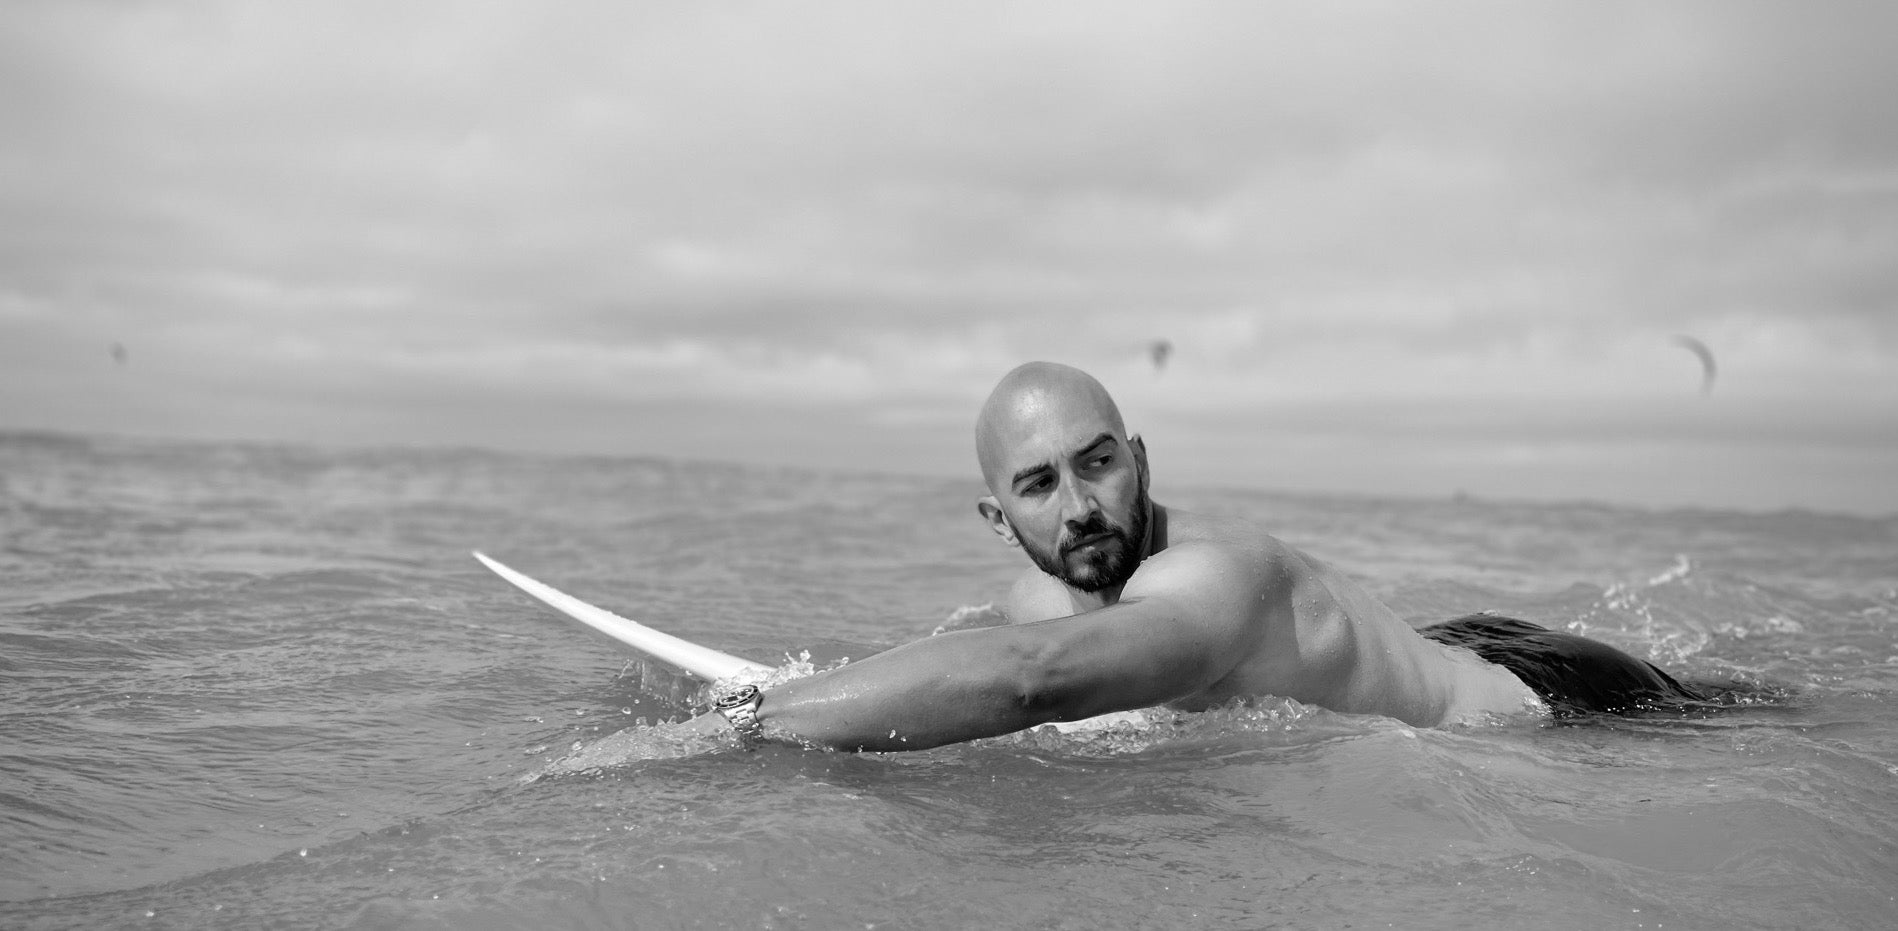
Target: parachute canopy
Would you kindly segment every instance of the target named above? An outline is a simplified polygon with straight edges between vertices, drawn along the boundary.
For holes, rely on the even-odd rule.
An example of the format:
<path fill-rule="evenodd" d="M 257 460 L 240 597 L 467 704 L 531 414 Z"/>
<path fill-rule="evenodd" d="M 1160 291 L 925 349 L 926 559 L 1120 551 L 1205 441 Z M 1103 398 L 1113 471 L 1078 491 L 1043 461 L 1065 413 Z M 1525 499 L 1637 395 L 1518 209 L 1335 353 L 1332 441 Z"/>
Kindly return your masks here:
<path fill-rule="evenodd" d="M 1683 335 L 1675 335 L 1672 340 L 1695 354 L 1701 363 L 1703 370 L 1701 393 L 1705 395 L 1711 392 L 1717 373 L 1717 365 L 1711 350 L 1701 341 L 1691 336 Z"/>

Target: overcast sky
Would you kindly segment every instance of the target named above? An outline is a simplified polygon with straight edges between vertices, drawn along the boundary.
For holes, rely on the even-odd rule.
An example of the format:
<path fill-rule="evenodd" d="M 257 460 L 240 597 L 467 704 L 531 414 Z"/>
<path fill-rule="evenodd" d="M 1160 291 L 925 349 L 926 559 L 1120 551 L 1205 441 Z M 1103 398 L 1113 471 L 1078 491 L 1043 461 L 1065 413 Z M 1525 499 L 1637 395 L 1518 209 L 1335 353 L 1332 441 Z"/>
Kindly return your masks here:
<path fill-rule="evenodd" d="M 1898 11 L 1889 3 L 1121 4 L 249 2 L 233 0 L 10 0 L 0 18 L 0 427 L 346 443 L 465 444 L 975 475 L 969 429 L 986 390 L 1015 362 L 1045 357 L 1086 367 L 1107 382 L 1152 447 L 1158 481 L 1389 494 L 1599 499 L 1648 505 L 1898 511 Z M 1711 392 L 1680 334 L 1710 346 L 1719 367 Z M 1148 353 L 1161 338 L 1174 347 L 1163 368 Z"/>

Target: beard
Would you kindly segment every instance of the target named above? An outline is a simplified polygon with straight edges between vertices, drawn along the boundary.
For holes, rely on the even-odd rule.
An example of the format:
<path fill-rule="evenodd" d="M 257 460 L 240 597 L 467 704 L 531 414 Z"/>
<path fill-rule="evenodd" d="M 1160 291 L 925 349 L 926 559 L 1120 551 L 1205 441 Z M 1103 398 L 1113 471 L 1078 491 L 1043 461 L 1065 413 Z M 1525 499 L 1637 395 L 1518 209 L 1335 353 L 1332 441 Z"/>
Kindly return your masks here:
<path fill-rule="evenodd" d="M 1055 551 L 1050 552 L 1024 538 L 1020 541 L 1031 561 L 1042 571 L 1081 592 L 1093 593 L 1125 583 L 1139 566 L 1141 548 L 1145 541 L 1150 507 L 1148 495 L 1142 490 L 1137 493 L 1128 527 L 1116 526 L 1097 510 L 1081 525 L 1069 528 L 1056 542 Z M 1081 553 L 1072 552 L 1070 541 L 1102 533 L 1108 535 L 1094 542 L 1089 551 Z"/>

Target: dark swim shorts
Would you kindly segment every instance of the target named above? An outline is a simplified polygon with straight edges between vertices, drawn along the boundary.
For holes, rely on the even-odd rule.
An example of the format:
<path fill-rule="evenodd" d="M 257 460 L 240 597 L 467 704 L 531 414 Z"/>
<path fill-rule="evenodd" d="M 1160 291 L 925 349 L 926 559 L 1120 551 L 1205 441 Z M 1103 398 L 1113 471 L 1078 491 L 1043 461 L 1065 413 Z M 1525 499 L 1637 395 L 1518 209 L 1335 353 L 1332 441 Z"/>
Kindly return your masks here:
<path fill-rule="evenodd" d="M 1422 636 L 1447 645 L 1470 649 L 1483 659 L 1510 670 L 1543 699 L 1557 717 L 1699 710 L 1720 702 L 1729 689 L 1701 684 L 1684 684 L 1661 669 L 1610 646 L 1580 636 L 1550 630 L 1531 623 L 1494 614 L 1473 614 L 1420 629 Z"/>

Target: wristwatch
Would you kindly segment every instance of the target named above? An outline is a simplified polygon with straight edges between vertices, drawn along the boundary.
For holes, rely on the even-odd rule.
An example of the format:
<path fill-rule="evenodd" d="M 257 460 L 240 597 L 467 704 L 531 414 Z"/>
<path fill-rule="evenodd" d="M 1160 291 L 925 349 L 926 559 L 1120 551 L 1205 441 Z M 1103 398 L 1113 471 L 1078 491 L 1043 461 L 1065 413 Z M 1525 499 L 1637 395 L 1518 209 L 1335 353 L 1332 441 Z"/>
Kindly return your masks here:
<path fill-rule="evenodd" d="M 750 746 L 763 740 L 763 726 L 755 715 L 762 703 L 762 692 L 756 685 L 745 685 L 718 698 L 712 707 L 730 722 L 738 734 L 743 745 Z"/>

